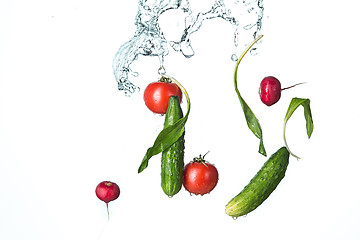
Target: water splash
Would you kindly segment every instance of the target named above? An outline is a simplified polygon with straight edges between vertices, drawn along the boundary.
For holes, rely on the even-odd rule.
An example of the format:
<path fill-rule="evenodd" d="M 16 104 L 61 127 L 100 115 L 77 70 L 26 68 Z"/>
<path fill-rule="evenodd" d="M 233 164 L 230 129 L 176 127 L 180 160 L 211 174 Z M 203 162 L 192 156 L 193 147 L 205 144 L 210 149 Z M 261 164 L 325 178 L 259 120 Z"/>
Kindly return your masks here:
<path fill-rule="evenodd" d="M 234 37 L 234 41 L 235 53 L 230 57 L 234 62 L 238 59 L 237 55 L 238 51 L 242 51 L 244 46 L 240 43 L 242 38 L 250 33 L 253 39 L 259 37 L 262 24 L 263 10 L 263 0 L 216 0 L 209 11 L 198 13 L 195 17 L 190 5 L 189 0 L 139 0 L 138 11 L 135 19 L 136 31 L 133 37 L 121 46 L 114 57 L 113 64 L 113 71 L 118 85 L 118 89 L 124 91 L 127 97 L 140 89 L 129 81 L 129 74 L 136 77 L 138 73 L 131 70 L 130 66 L 140 55 L 147 56 L 158 56 L 160 64 L 158 71 L 160 75 L 167 73 L 164 66 L 164 58 L 169 52 L 169 47 L 178 52 L 181 52 L 185 57 L 190 58 L 195 54 L 191 44 L 191 35 L 199 30 L 205 20 L 217 18 L 221 18 L 235 26 Z M 185 27 L 179 41 L 169 41 L 165 38 L 158 21 L 161 14 L 171 9 L 181 10 L 185 15 L 184 19 Z"/>

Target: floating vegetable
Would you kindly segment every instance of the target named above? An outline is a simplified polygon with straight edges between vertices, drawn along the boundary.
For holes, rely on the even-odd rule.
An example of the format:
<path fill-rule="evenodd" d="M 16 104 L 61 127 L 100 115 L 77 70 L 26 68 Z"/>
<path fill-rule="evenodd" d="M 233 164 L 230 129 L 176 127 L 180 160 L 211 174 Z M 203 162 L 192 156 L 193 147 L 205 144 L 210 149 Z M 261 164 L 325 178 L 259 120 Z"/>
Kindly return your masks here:
<path fill-rule="evenodd" d="M 198 195 L 198 194 L 202 195 L 210 193 L 214 189 L 217 184 L 218 180 L 218 172 L 216 167 L 212 164 L 204 160 L 205 155 L 201 156 L 195 158 L 185 166 L 184 171 L 184 179 L 183 184 L 186 190 L 192 194 Z"/>
<path fill-rule="evenodd" d="M 283 88 L 281 88 L 281 84 L 279 80 L 276 78 L 272 76 L 268 76 L 263 79 L 260 84 L 259 92 L 260 98 L 263 103 L 268 106 L 270 106 L 278 102 L 281 96 L 281 92 L 284 90 L 289 89 L 298 85 L 302 84 L 304 83 L 299 83 L 289 87 Z"/>
<path fill-rule="evenodd" d="M 293 98 L 285 116 L 283 128 L 283 134 L 285 146 L 281 148 L 275 153 L 268 160 L 243 190 L 226 205 L 225 212 L 229 215 L 236 218 L 247 214 L 254 210 L 264 202 L 276 188 L 284 177 L 289 161 L 290 154 L 299 160 L 299 157 L 292 153 L 289 149 L 285 136 L 286 123 L 297 108 L 301 105 L 304 107 L 304 114 L 306 121 L 307 134 L 310 139 L 313 131 L 313 123 L 309 99 Z"/>
<path fill-rule="evenodd" d="M 164 76 L 173 82 L 177 84 L 182 91 L 186 97 L 187 101 L 187 110 L 186 115 L 178 120 L 172 125 L 165 128 L 160 132 L 154 142 L 153 146 L 147 149 L 147 151 L 138 169 L 138 173 L 142 172 L 143 170 L 147 168 L 149 159 L 153 156 L 159 154 L 172 145 L 182 136 L 185 130 L 185 125 L 187 121 L 190 111 L 190 99 L 186 90 L 178 81 L 171 77 Z"/>
<path fill-rule="evenodd" d="M 234 218 L 245 215 L 249 213 L 254 210 L 264 202 L 276 188 L 281 181 L 284 177 L 289 161 L 289 153 L 286 147 L 282 147 L 269 158 L 245 188 L 226 205 L 225 210 L 226 214 Z"/>
<path fill-rule="evenodd" d="M 144 91 L 144 101 L 146 106 L 153 112 L 159 114 L 165 114 L 168 108 L 169 97 L 175 95 L 179 97 L 180 103 L 182 99 L 182 94 L 181 90 L 178 86 L 177 84 L 173 83 L 167 78 L 163 76 L 158 82 L 153 82 L 148 85 Z"/>
<path fill-rule="evenodd" d="M 116 183 L 109 181 L 101 181 L 97 186 L 95 190 L 96 195 L 100 200 L 105 202 L 107 204 L 106 205 L 108 216 L 109 219 L 109 212 L 108 203 L 115 200 L 119 197 L 120 193 L 120 189 L 118 185 Z"/>
<path fill-rule="evenodd" d="M 171 197 L 178 193 L 182 187 L 183 178 L 184 158 L 184 150 L 185 146 L 184 141 L 185 130 L 178 140 L 169 147 L 162 152 L 161 165 L 161 186 L 165 194 Z M 178 96 L 170 96 L 168 106 L 165 118 L 164 127 L 165 128 L 172 126 L 177 121 L 183 117 L 183 113 L 180 105 L 180 101 Z"/>

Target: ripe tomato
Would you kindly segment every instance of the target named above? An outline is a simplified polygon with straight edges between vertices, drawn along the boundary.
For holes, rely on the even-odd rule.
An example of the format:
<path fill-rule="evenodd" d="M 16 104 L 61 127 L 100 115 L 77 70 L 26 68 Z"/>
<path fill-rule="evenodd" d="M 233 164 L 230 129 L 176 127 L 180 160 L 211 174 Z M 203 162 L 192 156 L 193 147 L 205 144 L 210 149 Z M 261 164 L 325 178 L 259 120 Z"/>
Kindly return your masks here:
<path fill-rule="evenodd" d="M 209 193 L 214 189 L 217 184 L 218 180 L 218 172 L 216 168 L 212 163 L 206 162 L 201 156 L 195 159 L 191 162 L 186 165 L 184 169 L 184 174 L 183 185 L 187 191 L 194 194 L 199 195 L 197 194 L 203 195 Z"/>
<path fill-rule="evenodd" d="M 160 114 L 165 114 L 167 110 L 168 106 L 168 103 L 170 96 L 176 95 L 179 97 L 180 103 L 182 99 L 182 94 L 181 90 L 175 83 L 159 82 L 151 82 L 146 88 L 144 92 L 144 100 L 145 104 L 152 112 Z"/>

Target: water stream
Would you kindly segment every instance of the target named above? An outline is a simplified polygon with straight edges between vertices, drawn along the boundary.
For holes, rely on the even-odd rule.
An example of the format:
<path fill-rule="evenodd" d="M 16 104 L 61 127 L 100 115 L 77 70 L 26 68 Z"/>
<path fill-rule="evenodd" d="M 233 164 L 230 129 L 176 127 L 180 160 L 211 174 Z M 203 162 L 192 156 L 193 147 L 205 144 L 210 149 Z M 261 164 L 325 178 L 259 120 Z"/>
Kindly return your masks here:
<path fill-rule="evenodd" d="M 131 70 L 130 66 L 140 55 L 147 56 L 157 56 L 159 60 L 159 74 L 165 74 L 164 59 L 171 49 L 177 52 L 181 52 L 186 58 L 192 57 L 195 53 L 191 44 L 191 35 L 199 30 L 205 20 L 217 18 L 221 18 L 235 26 L 234 37 L 234 43 L 235 53 L 232 54 L 231 58 L 234 62 L 238 59 L 237 52 L 237 48 L 241 48 L 241 52 L 245 46 L 239 43 L 244 34 L 249 34 L 255 39 L 260 35 L 263 13 L 263 0 L 216 0 L 208 11 L 194 14 L 191 8 L 189 0 L 139 0 L 138 9 L 135 19 L 136 30 L 134 36 L 122 45 L 121 45 L 114 58 L 113 63 L 113 70 L 118 86 L 119 90 L 123 91 L 128 96 L 140 89 L 129 80 L 130 75 L 135 77 L 139 74 Z M 176 9 L 181 11 L 184 16 L 184 29 L 180 38 L 178 41 L 170 41 L 166 39 L 159 23 L 159 17 L 165 12 L 172 9 Z"/>

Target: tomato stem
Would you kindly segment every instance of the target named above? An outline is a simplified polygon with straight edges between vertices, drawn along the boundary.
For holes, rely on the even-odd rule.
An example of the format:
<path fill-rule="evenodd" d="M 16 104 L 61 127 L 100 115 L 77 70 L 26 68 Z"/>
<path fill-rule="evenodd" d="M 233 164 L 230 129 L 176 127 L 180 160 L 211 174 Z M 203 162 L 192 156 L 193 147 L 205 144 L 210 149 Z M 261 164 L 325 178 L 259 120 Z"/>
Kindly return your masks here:
<path fill-rule="evenodd" d="M 208 152 L 204 154 L 202 158 L 204 159 L 205 157 L 210 151 L 208 151 Z"/>
<path fill-rule="evenodd" d="M 199 157 L 194 157 L 193 160 L 194 162 L 198 162 L 203 164 L 207 167 L 206 163 L 204 162 L 206 162 L 204 158 L 205 158 L 205 156 L 210 152 L 208 151 L 207 153 L 202 156 L 200 153 Z"/>
<path fill-rule="evenodd" d="M 161 79 L 160 77 L 159 82 L 171 83 L 172 81 L 171 77 L 163 75 L 161 75 Z"/>

